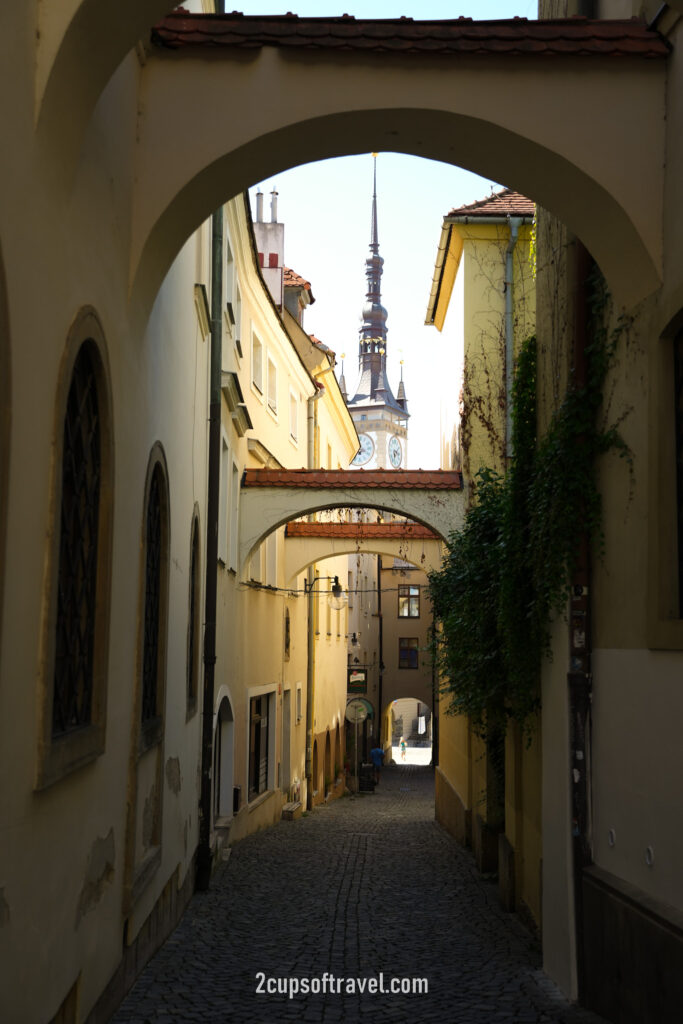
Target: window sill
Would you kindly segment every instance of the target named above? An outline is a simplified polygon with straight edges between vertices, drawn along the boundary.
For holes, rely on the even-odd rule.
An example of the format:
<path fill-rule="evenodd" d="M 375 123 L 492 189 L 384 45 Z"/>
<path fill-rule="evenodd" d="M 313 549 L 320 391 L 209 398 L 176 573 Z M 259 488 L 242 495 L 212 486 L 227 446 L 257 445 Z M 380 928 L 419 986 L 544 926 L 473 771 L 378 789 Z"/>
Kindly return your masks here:
<path fill-rule="evenodd" d="M 136 870 L 131 891 L 131 905 L 135 905 L 144 891 L 151 881 L 161 863 L 161 846 L 154 846 L 147 854 Z"/>
<path fill-rule="evenodd" d="M 270 799 L 274 794 L 274 790 L 269 789 L 250 800 L 248 804 L 248 812 L 250 813 L 258 808 Z"/>
<path fill-rule="evenodd" d="M 38 768 L 35 789 L 40 790 L 46 789 L 80 768 L 94 761 L 103 753 L 105 748 L 103 726 L 92 724 L 52 740 L 42 751 Z"/>
<path fill-rule="evenodd" d="M 152 719 L 141 724 L 138 748 L 138 757 L 143 756 L 146 752 L 159 744 L 163 737 L 163 721 L 161 716 L 158 715 Z"/>

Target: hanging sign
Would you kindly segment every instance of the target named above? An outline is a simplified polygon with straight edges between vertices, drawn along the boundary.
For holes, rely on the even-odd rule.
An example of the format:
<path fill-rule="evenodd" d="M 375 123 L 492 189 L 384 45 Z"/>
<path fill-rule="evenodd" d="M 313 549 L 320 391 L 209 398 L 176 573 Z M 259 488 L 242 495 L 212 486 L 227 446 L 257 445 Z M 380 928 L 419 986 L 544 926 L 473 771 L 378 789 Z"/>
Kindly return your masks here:
<path fill-rule="evenodd" d="M 347 692 L 352 693 L 367 693 L 367 669 L 348 669 Z"/>

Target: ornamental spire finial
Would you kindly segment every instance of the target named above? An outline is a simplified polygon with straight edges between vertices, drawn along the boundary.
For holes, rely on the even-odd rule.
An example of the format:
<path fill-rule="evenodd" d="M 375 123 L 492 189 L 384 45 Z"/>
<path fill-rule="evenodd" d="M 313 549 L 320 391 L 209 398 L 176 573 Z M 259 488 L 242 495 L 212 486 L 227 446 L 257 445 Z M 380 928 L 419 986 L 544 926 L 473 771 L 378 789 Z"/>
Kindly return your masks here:
<path fill-rule="evenodd" d="M 360 360 L 362 366 L 373 353 L 381 353 L 381 364 L 385 364 L 384 355 L 386 348 L 387 330 L 386 326 L 387 312 L 381 304 L 381 283 L 383 260 L 379 253 L 377 205 L 377 154 L 373 152 L 373 188 L 371 226 L 370 254 L 366 260 L 366 278 L 367 282 L 366 301 L 363 308 L 362 323 L 360 330 Z"/>

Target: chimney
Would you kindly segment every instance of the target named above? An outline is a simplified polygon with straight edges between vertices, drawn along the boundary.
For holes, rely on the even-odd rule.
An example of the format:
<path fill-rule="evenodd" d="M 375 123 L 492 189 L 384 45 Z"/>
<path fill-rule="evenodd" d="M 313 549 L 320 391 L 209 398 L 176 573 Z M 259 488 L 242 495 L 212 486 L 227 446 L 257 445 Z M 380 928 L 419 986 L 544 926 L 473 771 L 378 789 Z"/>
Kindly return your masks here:
<path fill-rule="evenodd" d="M 263 194 L 259 189 L 256 194 L 256 222 L 260 224 L 263 220 Z"/>
<path fill-rule="evenodd" d="M 271 223 L 277 223 L 277 201 L 278 193 L 274 188 L 271 194 Z"/>

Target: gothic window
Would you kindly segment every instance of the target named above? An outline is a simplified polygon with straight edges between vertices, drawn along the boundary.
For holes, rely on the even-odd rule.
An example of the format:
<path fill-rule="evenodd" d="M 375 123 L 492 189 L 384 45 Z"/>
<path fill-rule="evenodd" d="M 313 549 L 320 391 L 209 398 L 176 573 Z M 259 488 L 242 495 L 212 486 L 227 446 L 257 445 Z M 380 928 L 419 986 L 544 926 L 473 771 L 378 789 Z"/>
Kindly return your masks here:
<path fill-rule="evenodd" d="M 200 577 L 199 552 L 199 521 L 195 514 L 192 524 L 190 560 L 187 656 L 187 703 L 188 713 L 192 713 L 196 708 L 197 704 L 198 676 L 199 659 L 198 654 L 199 645 Z"/>
<path fill-rule="evenodd" d="M 677 516 L 678 560 L 678 593 L 679 617 L 683 618 L 683 330 L 674 338 L 674 376 L 675 398 L 674 411 L 676 458 Z"/>
<path fill-rule="evenodd" d="M 83 344 L 74 365 L 64 422 L 60 530 L 52 732 L 54 738 L 91 723 L 92 706 L 99 516 L 101 455 L 99 411 L 95 371 L 89 347 Z"/>
<path fill-rule="evenodd" d="M 141 702 L 142 745 L 143 749 L 159 741 L 161 735 L 164 695 L 165 655 L 168 576 L 168 503 L 166 478 L 162 462 L 158 455 L 153 454 L 146 492 L 144 523 L 144 573 Z"/>
<path fill-rule="evenodd" d="M 86 308 L 75 319 L 66 346 L 58 388 L 53 470 L 52 541 L 47 553 L 49 567 L 43 640 L 46 656 L 41 682 L 42 709 L 36 786 L 42 790 L 103 753 L 105 741 L 111 559 L 113 470 L 109 391 L 103 332 L 93 309 Z"/>

